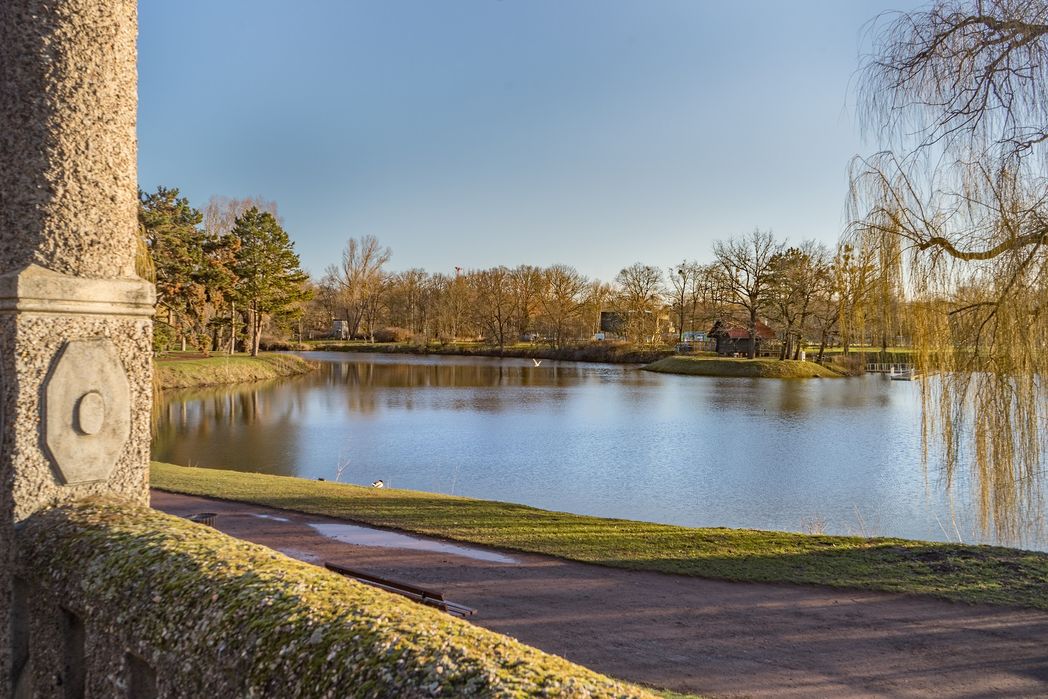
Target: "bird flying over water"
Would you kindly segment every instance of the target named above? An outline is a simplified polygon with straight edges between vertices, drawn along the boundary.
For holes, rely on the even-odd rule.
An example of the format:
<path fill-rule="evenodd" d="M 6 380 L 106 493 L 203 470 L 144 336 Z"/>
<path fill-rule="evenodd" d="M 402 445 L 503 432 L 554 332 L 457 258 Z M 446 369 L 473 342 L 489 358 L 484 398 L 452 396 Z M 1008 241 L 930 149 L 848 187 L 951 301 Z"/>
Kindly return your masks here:
<path fill-rule="evenodd" d="M 377 488 L 383 488 L 385 484 L 383 480 L 377 480 L 372 483 L 372 487 Z"/>
<path fill-rule="evenodd" d="M 537 359 L 533 358 L 533 362 L 535 367 L 539 367 L 541 365 L 542 361 L 542 360 Z"/>

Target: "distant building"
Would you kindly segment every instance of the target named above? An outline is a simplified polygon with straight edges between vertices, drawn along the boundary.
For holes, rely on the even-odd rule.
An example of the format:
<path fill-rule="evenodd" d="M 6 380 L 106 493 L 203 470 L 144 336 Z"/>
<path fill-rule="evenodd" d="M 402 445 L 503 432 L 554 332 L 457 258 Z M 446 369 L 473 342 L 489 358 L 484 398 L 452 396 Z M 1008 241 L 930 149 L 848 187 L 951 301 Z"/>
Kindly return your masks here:
<path fill-rule="evenodd" d="M 709 338 L 713 339 L 716 343 L 715 350 L 719 355 L 726 356 L 741 355 L 748 356 L 750 352 L 751 341 L 747 324 L 729 319 L 729 320 L 717 320 L 708 333 Z M 768 326 L 758 321 L 755 328 L 756 355 L 758 355 L 765 351 L 768 345 L 777 341 L 776 333 Z"/>
<path fill-rule="evenodd" d="M 627 316 L 625 313 L 614 311 L 600 311 L 600 330 L 606 337 L 602 339 L 610 339 L 613 337 L 620 337 L 624 335 L 626 330 Z"/>
<path fill-rule="evenodd" d="M 681 336 L 680 341 L 687 343 L 703 343 L 709 339 L 707 331 L 693 331 L 684 331 Z"/>
<path fill-rule="evenodd" d="M 350 329 L 348 320 L 333 320 L 332 323 L 331 334 L 331 338 L 335 339 L 346 340 L 350 339 Z"/>

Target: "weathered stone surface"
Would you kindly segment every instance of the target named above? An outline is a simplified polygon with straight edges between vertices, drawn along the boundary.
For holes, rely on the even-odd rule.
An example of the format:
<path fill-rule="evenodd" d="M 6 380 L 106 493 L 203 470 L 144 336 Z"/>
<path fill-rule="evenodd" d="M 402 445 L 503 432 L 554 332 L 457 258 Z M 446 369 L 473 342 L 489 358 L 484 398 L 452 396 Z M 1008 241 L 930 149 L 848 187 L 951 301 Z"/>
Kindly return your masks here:
<path fill-rule="evenodd" d="M 45 424 L 45 446 L 64 484 L 84 483 L 106 479 L 130 433 L 131 416 L 130 393 L 127 377 L 115 347 L 111 340 L 99 339 L 69 341 L 60 351 L 46 381 L 44 406 Z"/>
<path fill-rule="evenodd" d="M 60 314 L 142 315 L 152 315 L 155 301 L 155 289 L 153 285 L 137 277 L 112 279 L 85 279 L 55 272 L 35 264 L 30 264 L 24 268 L 0 275 L 0 312 L 39 312 Z"/>
<path fill-rule="evenodd" d="M 136 0 L 0 0 L 0 699 L 11 696 L 11 644 L 15 523 L 38 509 L 89 494 L 109 494 L 146 502 L 151 399 L 151 290 L 134 274 L 137 244 L 136 64 L 137 4 Z M 127 373 L 129 436 L 116 452 L 108 477 L 88 483 L 63 484 L 46 456 L 41 415 L 43 382 L 53 360 L 66 341 L 81 338 L 107 338 Z M 45 677 L 47 633 L 39 614 L 33 613 L 31 664 Z M 97 399 L 86 399 L 83 427 L 99 422 Z M 57 692 L 46 682 L 36 682 L 33 691 L 41 697 Z M 91 366 L 80 366 L 79 373 L 90 374 Z M 103 408 L 100 433 L 107 422 Z"/>
<path fill-rule="evenodd" d="M 89 495 L 109 494 L 139 502 L 146 502 L 152 396 L 151 323 L 148 317 L 35 314 L 0 314 L 0 369 L 17 389 L 17 393 L 4 395 L 4 449 L 9 461 L 3 466 L 11 486 L 3 495 L 11 499 L 11 517 L 16 523 L 38 509 Z M 126 370 L 129 393 L 129 436 L 118 451 L 108 477 L 101 481 L 63 484 L 46 451 L 42 425 L 44 383 L 55 358 L 69 338 L 104 338 L 112 343 L 112 351 Z M 90 366 L 81 366 L 80 371 L 88 375 L 95 370 Z"/>
<path fill-rule="evenodd" d="M 136 121 L 137 99 L 136 51 L 137 7 L 135 0 L 5 0 L 0 3 L 0 245 L 0 273 L 20 269 L 33 262 L 62 273 L 95 278 L 122 278 L 132 276 L 137 225 Z"/>
<path fill-rule="evenodd" d="M 0 493 L 12 500 L 11 519 L 17 521 L 39 508 L 84 495 L 108 493 L 141 502 L 145 500 L 152 398 L 151 324 L 154 296 L 152 285 L 140 279 L 84 280 L 32 265 L 0 277 L 0 373 L 6 377 L 2 406 L 5 460 L 0 462 L 0 471 L 11 484 Z M 101 394 L 106 416 L 125 415 L 107 438 L 121 443 L 103 459 L 99 452 L 101 439 L 75 433 L 78 401 L 93 389 Z M 63 368 L 55 360 L 69 340 L 89 340 L 104 347 L 84 352 L 84 345 L 77 345 Z M 69 477 L 51 461 L 63 451 L 62 444 L 67 444 Z M 108 464 L 107 473 L 100 478 L 93 477 L 100 459 Z M 45 410 L 44 397 L 48 404 L 65 401 L 65 409 Z M 122 384 L 112 397 L 99 385 Z M 73 431 L 64 441 L 59 438 L 61 425 Z M 122 377 L 113 377 L 106 368 L 119 366 Z M 80 464 L 72 465 L 74 454 L 79 458 Z M 44 433 L 45 414 L 49 425 Z M 56 393 L 69 392 L 61 399 Z"/>
<path fill-rule="evenodd" d="M 36 597 L 58 601 L 82 620 L 90 634 L 109 640 L 86 652 L 90 664 L 109 665 L 110 685 L 101 673 L 88 672 L 88 684 L 99 688 L 87 696 L 115 696 L 121 670 L 103 654 L 106 646 L 127 649 L 155 671 L 159 697 L 484 697 L 488 698 L 567 697 L 655 699 L 651 694 L 412 601 L 346 579 L 312 565 L 296 561 L 264 547 L 233 539 L 211 528 L 145 508 L 102 502 L 83 502 L 33 514 L 19 532 L 20 563 L 35 585 Z M 61 664 L 51 657 L 51 671 L 34 675 L 34 686 L 48 688 Z M 122 683 L 127 687 L 131 678 L 124 667 Z M 105 575 L 84 575 L 84 571 L 105 571 Z"/>

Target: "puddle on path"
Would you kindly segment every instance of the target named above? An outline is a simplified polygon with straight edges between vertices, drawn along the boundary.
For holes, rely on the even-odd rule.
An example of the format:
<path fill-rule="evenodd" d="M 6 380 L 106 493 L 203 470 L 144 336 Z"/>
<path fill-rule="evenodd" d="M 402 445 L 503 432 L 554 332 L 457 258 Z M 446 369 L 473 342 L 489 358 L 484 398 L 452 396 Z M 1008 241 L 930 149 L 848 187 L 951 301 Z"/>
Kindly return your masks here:
<path fill-rule="evenodd" d="M 415 550 L 454 555 L 490 562 L 512 564 L 518 563 L 515 559 L 498 553 L 426 539 L 355 525 L 327 523 L 309 523 L 321 535 L 354 545 Z"/>
<path fill-rule="evenodd" d="M 252 516 L 257 518 L 272 520 L 285 523 L 291 521 L 287 518 L 273 515 L 265 514 L 257 514 L 252 514 Z"/>

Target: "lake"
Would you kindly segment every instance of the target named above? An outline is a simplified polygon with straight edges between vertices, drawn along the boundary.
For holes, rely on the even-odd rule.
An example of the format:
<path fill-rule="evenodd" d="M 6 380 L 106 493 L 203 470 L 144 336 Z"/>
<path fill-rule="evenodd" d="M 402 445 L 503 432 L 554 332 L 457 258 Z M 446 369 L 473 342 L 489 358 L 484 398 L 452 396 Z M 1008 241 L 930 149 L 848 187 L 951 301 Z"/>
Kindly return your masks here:
<path fill-rule="evenodd" d="M 920 455 L 920 402 L 917 383 L 892 381 L 880 376 L 824 380 L 787 380 L 690 377 L 648 373 L 634 366 L 506 359 L 341 353 L 303 353 L 321 367 L 312 374 L 270 383 L 166 393 L 158 414 L 153 458 L 174 463 L 368 484 L 381 478 L 388 486 L 528 504 L 554 510 L 694 526 L 718 526 L 983 542 L 968 505 L 967 483 L 961 478 L 951 507 L 934 470 L 923 473 Z M 1045 542 L 1039 538 L 1017 543 L 1044 550 Z"/>

